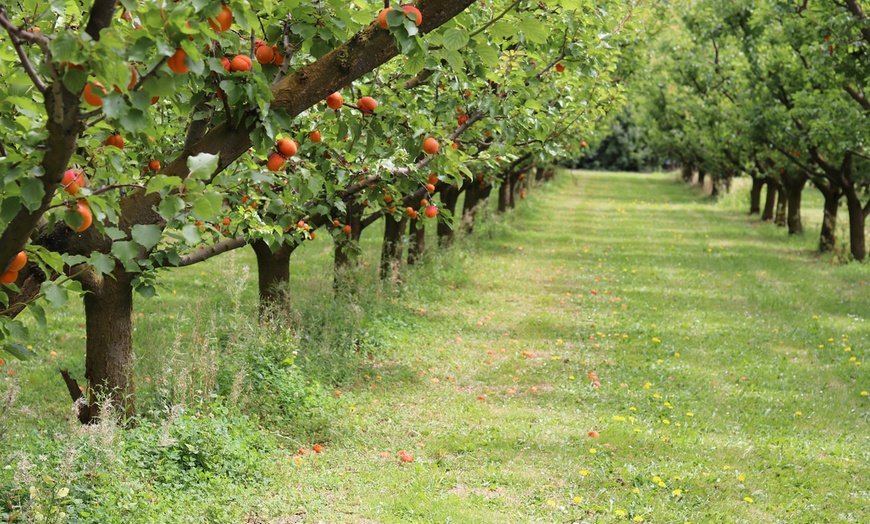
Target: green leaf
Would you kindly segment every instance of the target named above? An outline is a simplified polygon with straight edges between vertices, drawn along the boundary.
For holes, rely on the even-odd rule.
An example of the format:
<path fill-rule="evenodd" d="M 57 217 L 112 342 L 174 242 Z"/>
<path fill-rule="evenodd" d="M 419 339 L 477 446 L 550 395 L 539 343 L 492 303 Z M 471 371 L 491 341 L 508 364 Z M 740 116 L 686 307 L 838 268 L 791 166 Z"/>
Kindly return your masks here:
<path fill-rule="evenodd" d="M 138 256 L 139 250 L 139 246 L 137 243 L 130 241 L 120 241 L 112 243 L 111 253 L 123 264 L 127 267 L 127 263 L 134 260 Z"/>
<path fill-rule="evenodd" d="M 146 188 L 146 193 L 150 194 L 151 193 L 160 191 L 165 188 L 180 186 L 182 181 L 180 177 L 160 175 L 158 175 L 151 178 L 148 182 Z"/>
<path fill-rule="evenodd" d="M 162 218 L 168 221 L 183 210 L 185 206 L 183 199 L 176 195 L 172 195 L 162 199 L 160 204 L 158 207 L 158 211 Z"/>
<path fill-rule="evenodd" d="M 202 195 L 193 202 L 193 214 L 201 220 L 207 220 L 215 216 L 220 212 L 222 203 L 222 198 L 220 194 L 214 193 L 208 193 Z"/>
<path fill-rule="evenodd" d="M 140 225 L 138 224 L 133 226 L 132 231 L 132 239 L 139 244 L 143 246 L 146 250 L 150 250 L 152 248 L 159 242 L 162 237 L 162 231 L 160 227 L 156 225 Z"/>
<path fill-rule="evenodd" d="M 476 42 L 473 46 L 475 52 L 480 58 L 485 65 L 491 68 L 497 67 L 499 64 L 499 56 L 496 49 L 485 43 Z"/>
<path fill-rule="evenodd" d="M 457 28 L 451 28 L 446 30 L 443 36 L 443 47 L 449 51 L 457 51 L 467 45 L 469 38 L 467 31 Z"/>
<path fill-rule="evenodd" d="M 405 63 L 405 74 L 411 76 L 415 75 L 421 71 L 425 66 L 426 60 L 426 56 L 422 53 L 417 51 L 409 55 Z"/>
<path fill-rule="evenodd" d="M 33 177 L 28 177 L 20 182 L 20 190 L 24 205 L 30 212 L 34 211 L 40 207 L 44 194 L 44 188 L 41 180 Z"/>
<path fill-rule="evenodd" d="M 54 281 L 49 280 L 42 283 L 41 290 L 44 294 L 46 298 L 54 307 L 58 307 L 62 306 L 67 302 L 68 298 L 67 290 L 64 287 L 60 286 Z"/>
<path fill-rule="evenodd" d="M 112 272 L 115 266 L 115 262 L 113 258 L 106 254 L 100 253 L 96 253 L 91 256 L 91 264 L 98 274 L 108 274 Z"/>
<path fill-rule="evenodd" d="M 192 246 L 198 244 L 201 240 L 201 238 L 198 227 L 192 224 L 188 224 L 182 228 L 181 232 L 185 240 L 188 244 Z"/>
<path fill-rule="evenodd" d="M 27 360 L 36 357 L 36 353 L 29 350 L 24 346 L 19 344 L 8 344 L 0 347 L 2 349 L 14 357 L 20 360 Z"/>
<path fill-rule="evenodd" d="M 38 304 L 31 302 L 27 308 L 31 313 L 34 317 L 36 321 L 39 326 L 44 328 L 46 325 L 46 315 L 44 309 Z"/>
<path fill-rule="evenodd" d="M 202 153 L 187 158 L 187 166 L 190 171 L 190 177 L 197 178 L 208 179 L 217 169 L 219 161 L 219 156 L 206 153 Z"/>
<path fill-rule="evenodd" d="M 533 18 L 527 18 L 519 22 L 518 26 L 527 40 L 534 43 L 543 44 L 547 43 L 549 36 L 549 32 L 544 24 Z"/>

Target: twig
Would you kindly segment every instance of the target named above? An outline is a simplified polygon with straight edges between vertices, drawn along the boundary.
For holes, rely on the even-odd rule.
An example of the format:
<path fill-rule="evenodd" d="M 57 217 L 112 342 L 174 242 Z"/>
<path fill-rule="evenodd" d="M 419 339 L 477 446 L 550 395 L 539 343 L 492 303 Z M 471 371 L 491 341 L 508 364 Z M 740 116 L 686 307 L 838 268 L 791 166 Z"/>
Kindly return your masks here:
<path fill-rule="evenodd" d="M 24 50 L 22 44 L 21 34 L 32 34 L 28 32 L 20 30 L 14 26 L 8 18 L 5 8 L 0 8 L 0 23 L 7 31 L 22 65 L 28 75 L 36 88 L 41 93 L 45 94 L 48 89 L 46 85 L 39 76 Z M 34 39 L 33 42 L 38 42 Z"/>

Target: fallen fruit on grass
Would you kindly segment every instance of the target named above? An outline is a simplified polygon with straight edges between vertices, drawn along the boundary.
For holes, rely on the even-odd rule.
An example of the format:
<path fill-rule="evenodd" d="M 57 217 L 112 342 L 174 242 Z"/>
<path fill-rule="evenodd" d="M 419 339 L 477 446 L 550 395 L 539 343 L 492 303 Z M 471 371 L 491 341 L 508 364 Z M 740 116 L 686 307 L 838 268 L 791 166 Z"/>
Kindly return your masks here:
<path fill-rule="evenodd" d="M 319 444 L 315 444 L 312 448 L 315 453 L 320 453 L 323 451 L 323 447 Z"/>
<path fill-rule="evenodd" d="M 403 450 L 399 451 L 400 460 L 405 463 L 409 463 L 413 461 L 414 459 L 413 455 Z"/>
<path fill-rule="evenodd" d="M 594 430 L 588 432 L 588 436 L 591 438 L 597 438 L 600 436 L 598 432 Z"/>

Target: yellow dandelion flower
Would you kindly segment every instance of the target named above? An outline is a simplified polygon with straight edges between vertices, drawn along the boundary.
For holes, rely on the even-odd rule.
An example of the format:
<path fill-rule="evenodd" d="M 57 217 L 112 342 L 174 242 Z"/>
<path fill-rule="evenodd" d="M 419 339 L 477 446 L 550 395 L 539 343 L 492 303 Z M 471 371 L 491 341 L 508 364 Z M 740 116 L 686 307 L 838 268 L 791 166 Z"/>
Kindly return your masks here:
<path fill-rule="evenodd" d="M 800 411 L 796 411 L 795 414 L 797 416 L 802 416 L 802 412 Z"/>
<path fill-rule="evenodd" d="M 678 496 L 682 494 L 682 490 L 680 489 L 676 489 L 672 491 L 672 495 L 677 496 Z"/>
<path fill-rule="evenodd" d="M 675 358 L 676 357 L 680 357 L 681 356 L 679 352 L 678 352 L 674 353 Z"/>
<path fill-rule="evenodd" d="M 575 376 L 573 375 L 569 375 L 569 380 L 575 380 Z"/>
<path fill-rule="evenodd" d="M 663 363 L 663 359 L 657 359 L 657 363 Z"/>
<path fill-rule="evenodd" d="M 844 350 L 844 352 L 851 352 L 851 347 L 846 347 Z"/>
<path fill-rule="evenodd" d="M 549 500 L 548 499 L 547 504 L 551 506 L 555 506 L 556 505 L 556 501 L 554 500 Z"/>
<path fill-rule="evenodd" d="M 849 358 L 849 362 L 855 362 L 857 360 L 855 356 Z"/>
<path fill-rule="evenodd" d="M 621 517 L 627 515 L 626 511 L 619 509 L 615 510 L 614 514 Z"/>
<path fill-rule="evenodd" d="M 653 337 L 652 340 L 652 342 L 656 343 L 660 343 L 662 341 L 657 337 Z"/>
<path fill-rule="evenodd" d="M 723 465 L 723 470 L 727 470 L 731 468 L 730 467 L 729 465 L 725 465 L 724 467 Z"/>
<path fill-rule="evenodd" d="M 630 410 L 628 411 L 637 411 L 637 408 L 632 406 L 632 407 L 627 408 Z"/>
<path fill-rule="evenodd" d="M 662 423 L 666 425 L 669 425 L 670 423 L 671 422 L 667 419 L 662 419 Z"/>
<path fill-rule="evenodd" d="M 580 470 L 579 473 L 582 476 L 586 476 L 590 474 L 590 471 L 588 470 Z"/>
<path fill-rule="evenodd" d="M 813 314 L 812 319 L 817 320 L 819 319 L 819 316 L 818 315 L 814 315 Z"/>
<path fill-rule="evenodd" d="M 656 393 L 654 395 L 653 393 L 653 398 L 657 398 L 656 399 L 660 398 L 660 394 Z"/>
<path fill-rule="evenodd" d="M 653 482 L 656 483 L 662 482 L 662 479 L 658 476 L 654 476 L 652 479 Z"/>
<path fill-rule="evenodd" d="M 639 492 L 641 491 L 637 488 L 636 488 L 632 490 L 632 493 L 637 494 L 641 493 Z"/>
<path fill-rule="evenodd" d="M 739 481 L 743 482 L 745 479 L 745 475 L 741 474 L 737 476 L 738 481 Z"/>
<path fill-rule="evenodd" d="M 667 486 L 666 485 L 665 483 L 660 481 L 660 482 L 657 483 L 658 486 L 663 488 Z"/>
<path fill-rule="evenodd" d="M 644 522 L 644 518 L 641 516 L 635 516 L 633 520 L 635 522 Z"/>
<path fill-rule="evenodd" d="M 644 389 L 648 389 L 652 387 L 652 383 L 650 382 L 648 382 L 643 385 L 643 386 Z"/>
<path fill-rule="evenodd" d="M 868 391 L 864 390 L 866 391 L 861 391 L 860 395 L 863 396 L 868 396 Z"/>
<path fill-rule="evenodd" d="M 578 503 L 580 503 L 582 500 L 582 498 L 578 496 L 574 496 L 573 498 L 573 502 Z"/>
<path fill-rule="evenodd" d="M 688 417 L 692 417 L 694 416 L 693 412 L 687 412 L 686 415 Z"/>
<path fill-rule="evenodd" d="M 590 448 L 589 451 L 590 454 L 595 454 L 597 453 L 597 449 L 595 448 Z"/>

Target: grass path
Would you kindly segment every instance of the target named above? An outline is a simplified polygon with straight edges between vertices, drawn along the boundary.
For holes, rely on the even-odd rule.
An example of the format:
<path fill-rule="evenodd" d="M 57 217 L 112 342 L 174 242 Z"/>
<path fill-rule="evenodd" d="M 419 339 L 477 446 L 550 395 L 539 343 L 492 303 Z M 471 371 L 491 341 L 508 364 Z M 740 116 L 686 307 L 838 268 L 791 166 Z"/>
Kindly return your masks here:
<path fill-rule="evenodd" d="M 505 225 L 496 225 L 473 239 L 470 253 L 440 272 L 437 263 L 409 299 L 416 313 L 397 332 L 389 360 L 372 380 L 353 389 L 353 405 L 336 430 L 342 436 L 315 464 L 287 467 L 295 501 L 311 522 L 870 522 L 870 426 L 868 416 L 870 380 L 860 364 L 870 346 L 868 268 L 834 266 L 801 253 L 813 239 L 784 240 L 773 228 L 715 208 L 666 176 L 587 174 L 566 176 L 556 188 L 538 194 Z M 412 464 L 399 464 L 397 452 L 406 449 L 416 456 Z"/>
<path fill-rule="evenodd" d="M 366 313 L 365 336 L 376 348 L 374 359 L 361 369 L 344 370 L 348 377 L 324 409 L 331 426 L 323 434 L 324 453 L 299 456 L 296 448 L 316 444 L 278 436 L 262 456 L 258 480 L 212 479 L 192 495 L 156 481 L 162 462 L 140 471 L 139 456 L 94 453 L 92 472 L 114 463 L 105 493 L 115 490 L 131 508 L 119 522 L 378 523 L 566 523 L 570 522 L 741 523 L 870 522 L 870 380 L 864 364 L 870 345 L 870 265 L 838 266 L 811 253 L 815 234 L 789 239 L 775 227 L 710 203 L 669 176 L 566 172 L 552 187 L 533 191 L 505 221 L 494 216 L 452 250 L 410 270 L 406 288 L 385 293 L 382 305 Z M 137 372 L 142 410 L 161 408 L 156 384 L 181 364 L 165 355 L 193 355 L 185 362 L 206 378 L 214 366 L 220 333 L 232 332 L 232 302 L 253 316 L 256 290 L 244 266 L 255 266 L 250 252 L 219 257 L 204 265 L 166 273 L 160 298 L 137 301 Z M 32 417 L 35 435 L 46 439 L 69 414 L 56 373 L 57 362 L 82 375 L 81 313 L 73 304 L 32 342 L 40 353 L 51 347 L 61 353 L 42 362 L 15 364 L 22 381 L 22 424 Z M 329 294 L 330 243 L 317 241 L 298 250 L 291 265 L 295 286 L 316 289 L 308 298 Z M 376 258 L 377 235 L 367 233 L 363 247 L 372 272 Z M 184 420 L 182 430 L 205 438 L 195 418 Z M 108 436 L 83 430 L 84 439 L 109 442 Z M 400 450 L 413 454 L 413 462 L 400 461 Z M 29 430 L 16 428 L 9 435 L 20 439 Z M 163 456 L 147 447 L 142 457 Z"/>

